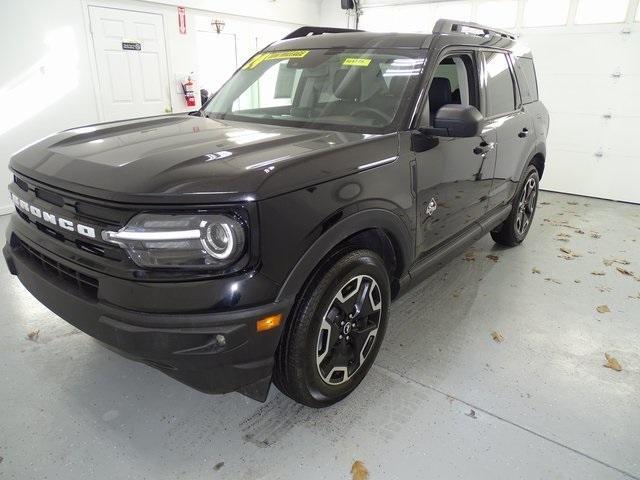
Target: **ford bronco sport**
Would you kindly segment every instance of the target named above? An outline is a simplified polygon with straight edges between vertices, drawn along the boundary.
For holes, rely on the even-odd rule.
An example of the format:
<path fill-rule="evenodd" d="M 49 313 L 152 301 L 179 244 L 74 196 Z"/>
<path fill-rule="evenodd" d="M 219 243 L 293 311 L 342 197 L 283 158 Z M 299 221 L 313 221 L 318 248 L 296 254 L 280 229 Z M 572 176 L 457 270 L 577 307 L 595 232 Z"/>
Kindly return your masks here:
<path fill-rule="evenodd" d="M 440 19 L 431 34 L 385 34 L 327 28 L 303 27 L 253 56 L 199 111 L 93 125 L 63 131 L 15 153 L 9 165 L 15 179 L 8 189 L 16 209 L 8 228 L 4 256 L 10 270 L 38 300 L 71 324 L 124 355 L 147 364 L 196 389 L 211 393 L 239 392 L 264 402 L 272 380 L 283 393 L 308 406 L 321 407 L 339 401 L 355 389 L 371 367 L 386 331 L 390 301 L 427 276 L 471 242 L 488 232 L 498 244 L 516 246 L 526 238 L 535 212 L 539 180 L 544 172 L 549 115 L 539 99 L 532 56 L 511 34 L 475 24 Z"/>

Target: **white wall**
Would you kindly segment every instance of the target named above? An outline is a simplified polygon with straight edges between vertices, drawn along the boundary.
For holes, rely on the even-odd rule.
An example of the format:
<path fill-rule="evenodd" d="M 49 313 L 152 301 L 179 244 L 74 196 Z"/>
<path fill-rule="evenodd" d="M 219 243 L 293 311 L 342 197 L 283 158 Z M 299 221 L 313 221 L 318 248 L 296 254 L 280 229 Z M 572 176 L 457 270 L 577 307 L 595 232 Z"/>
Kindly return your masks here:
<path fill-rule="evenodd" d="M 640 203 L 640 189 L 637 185 L 640 174 L 640 162 L 634 140 L 640 125 L 640 23 L 639 0 L 586 0 L 579 6 L 578 0 L 454 0 L 448 1 L 362 0 L 363 14 L 360 20 L 361 27 L 368 30 L 430 32 L 437 18 L 470 20 L 514 31 L 532 49 L 536 62 L 541 98 L 550 111 L 551 127 L 548 142 L 548 161 L 542 188 L 570 193 Z M 611 23 L 586 25 L 576 23 L 576 16 L 581 17 L 586 3 L 599 6 L 594 19 L 600 21 L 614 12 L 617 4 L 622 5 L 620 16 Z M 542 6 L 543 25 L 549 25 L 550 17 L 554 26 L 534 26 L 531 7 L 534 3 Z M 324 1 L 321 6 L 323 18 L 335 18 L 334 2 Z"/>
<path fill-rule="evenodd" d="M 170 83 L 179 74 L 197 71 L 195 30 L 210 27 L 211 20 L 218 18 L 226 21 L 225 32 L 236 34 L 239 62 L 246 60 L 256 49 L 256 37 L 263 43 L 281 38 L 283 34 L 302 24 L 318 24 L 320 20 L 320 0 L 182 0 L 160 0 L 153 2 L 130 0 L 113 1 L 97 0 L 31 0 L 19 2 L 7 2 L 0 17 L 0 39 L 3 45 L 0 67 L 0 184 L 9 179 L 7 167 L 9 158 L 17 150 L 47 135 L 64 129 L 104 121 L 97 98 L 92 46 L 89 35 L 87 5 L 106 6 L 161 14 L 164 21 Z M 187 7 L 187 35 L 181 35 L 178 30 L 177 4 Z M 186 111 L 183 98 L 172 86 L 171 104 L 173 111 Z M 3 194 L 0 198 L 0 214 L 12 211 L 7 197 Z"/>

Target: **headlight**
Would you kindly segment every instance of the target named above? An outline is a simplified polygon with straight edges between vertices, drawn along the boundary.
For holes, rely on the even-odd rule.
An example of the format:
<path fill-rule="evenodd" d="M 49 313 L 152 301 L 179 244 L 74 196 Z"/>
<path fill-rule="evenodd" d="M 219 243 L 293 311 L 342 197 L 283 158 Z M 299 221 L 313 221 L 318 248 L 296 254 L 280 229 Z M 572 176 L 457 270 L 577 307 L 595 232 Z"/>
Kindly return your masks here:
<path fill-rule="evenodd" d="M 219 269 L 228 267 L 238 260 L 244 252 L 245 242 L 245 230 L 240 220 L 232 216 L 220 214 L 195 214 L 191 215 L 175 214 L 158 214 L 144 213 L 136 216 L 124 227 L 118 231 L 102 231 L 102 237 L 105 241 L 119 245 L 127 251 L 130 257 L 137 265 L 147 268 Z"/>

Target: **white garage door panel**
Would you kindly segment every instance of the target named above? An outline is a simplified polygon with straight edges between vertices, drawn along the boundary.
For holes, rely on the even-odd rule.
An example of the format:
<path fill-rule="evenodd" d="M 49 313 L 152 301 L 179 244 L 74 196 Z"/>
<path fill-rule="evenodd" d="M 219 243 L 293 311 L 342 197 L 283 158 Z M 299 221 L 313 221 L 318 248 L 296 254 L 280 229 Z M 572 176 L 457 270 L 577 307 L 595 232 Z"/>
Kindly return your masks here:
<path fill-rule="evenodd" d="M 551 113 L 550 131 L 549 132 L 548 141 L 550 148 L 558 148 L 592 154 L 601 149 L 606 137 L 607 122 L 603 117 L 592 115 L 584 115 L 569 113 Z"/>
<path fill-rule="evenodd" d="M 640 165 L 640 155 L 638 155 L 638 146 L 637 142 L 640 131 L 640 116 L 630 117 L 625 117 L 615 116 L 608 120 L 609 124 L 606 135 L 606 140 L 604 151 L 605 155 L 610 154 L 618 156 L 625 156 L 629 158 L 629 166 L 632 167 L 636 165 Z M 640 182 L 640 177 L 636 177 L 636 181 Z M 635 188 L 640 191 L 640 186 Z"/>
<path fill-rule="evenodd" d="M 628 157 L 609 155 L 600 158 L 555 148 L 552 161 L 548 164 L 543 181 L 543 188 L 556 191 L 637 203 L 637 180 L 640 176 L 640 162 L 630 162 Z M 569 183 L 566 179 L 574 179 Z"/>
<path fill-rule="evenodd" d="M 616 95 L 605 95 L 610 97 L 613 114 L 632 116 L 636 116 L 640 115 L 640 75 L 624 75 L 613 82 L 614 86 L 612 92 Z M 640 127 L 640 123 L 636 123 L 636 127 Z"/>
<path fill-rule="evenodd" d="M 577 34 L 530 34 L 524 33 L 521 38 L 532 49 L 538 70 L 566 74 L 611 74 L 619 64 L 619 60 L 611 52 L 621 43 L 619 38 L 610 38 L 612 34 L 591 34 L 587 35 Z M 611 46 L 613 41 L 615 46 Z"/>
<path fill-rule="evenodd" d="M 106 121 L 163 114 L 170 106 L 168 73 L 167 71 L 163 19 L 161 15 L 109 8 L 89 6 L 91 28 L 99 85 L 102 115 Z M 140 43 L 141 50 L 123 50 L 123 42 Z"/>
<path fill-rule="evenodd" d="M 608 92 L 614 85 L 614 79 L 603 75 L 569 75 L 540 73 L 539 78 L 540 93 L 550 111 L 554 113 L 563 112 L 572 112 L 586 114 L 602 115 L 611 108 L 611 100 L 605 95 L 591 95 L 585 99 L 584 94 L 584 88 L 594 92 Z"/>

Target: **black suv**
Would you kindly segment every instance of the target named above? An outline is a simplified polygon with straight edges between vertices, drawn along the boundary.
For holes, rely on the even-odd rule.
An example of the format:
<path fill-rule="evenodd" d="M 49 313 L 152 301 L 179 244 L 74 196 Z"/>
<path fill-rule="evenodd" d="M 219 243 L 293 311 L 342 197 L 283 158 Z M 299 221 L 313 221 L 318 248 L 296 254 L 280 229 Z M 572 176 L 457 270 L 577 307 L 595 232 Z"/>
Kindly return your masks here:
<path fill-rule="evenodd" d="M 10 165 L 15 181 L 8 187 L 15 206 L 3 252 L 10 270 L 37 299 L 70 323 L 124 355 L 150 365 L 199 390 L 211 393 L 236 391 L 264 401 L 272 379 L 281 391 L 299 402 L 316 407 L 333 404 L 354 390 L 372 365 L 385 334 L 390 301 L 427 276 L 466 245 L 488 232 L 499 244 L 515 246 L 525 239 L 535 212 L 539 179 L 544 172 L 548 113 L 538 98 L 532 55 L 508 33 L 473 24 L 440 19 L 432 34 L 384 34 L 305 26 L 253 56 L 198 112 L 105 123 L 68 130 L 47 138 L 13 155 Z"/>

